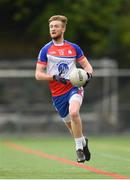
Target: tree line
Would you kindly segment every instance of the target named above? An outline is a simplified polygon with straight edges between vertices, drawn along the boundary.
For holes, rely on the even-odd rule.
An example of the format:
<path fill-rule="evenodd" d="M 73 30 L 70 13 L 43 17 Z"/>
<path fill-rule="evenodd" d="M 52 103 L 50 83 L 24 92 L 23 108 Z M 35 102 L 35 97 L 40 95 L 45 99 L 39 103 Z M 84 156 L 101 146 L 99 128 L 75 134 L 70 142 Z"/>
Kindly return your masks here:
<path fill-rule="evenodd" d="M 43 0 L 0 0 L 1 17 L 1 35 L 0 37 L 1 41 L 0 45 L 1 49 L 0 58 L 6 55 L 8 57 L 27 57 L 35 57 L 42 46 L 50 40 L 48 29 L 48 20 L 51 16 L 56 14 L 60 14 L 64 15 L 68 17 L 68 21 L 67 30 L 65 36 L 67 40 L 74 42 L 80 45 L 84 51 L 88 58 L 93 59 L 91 58 L 98 59 L 104 57 L 108 57 L 114 59 L 118 61 L 120 67 L 130 67 L 130 12 L 130 0 L 99 0 L 101 1 L 93 0 L 49 0 L 51 1 Z"/>

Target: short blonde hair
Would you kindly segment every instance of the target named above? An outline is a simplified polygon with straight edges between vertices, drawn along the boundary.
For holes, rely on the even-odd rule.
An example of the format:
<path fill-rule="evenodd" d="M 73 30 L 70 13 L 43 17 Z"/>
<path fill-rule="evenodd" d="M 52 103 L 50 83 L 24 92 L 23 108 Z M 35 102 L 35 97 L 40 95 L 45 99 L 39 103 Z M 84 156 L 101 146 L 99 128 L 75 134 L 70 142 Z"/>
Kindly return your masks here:
<path fill-rule="evenodd" d="M 57 21 L 55 20 L 60 21 L 63 23 L 64 27 L 66 27 L 68 19 L 66 19 L 68 18 L 62 15 L 55 15 L 51 17 L 50 18 L 48 22 L 49 22 L 49 23 L 53 21 Z"/>

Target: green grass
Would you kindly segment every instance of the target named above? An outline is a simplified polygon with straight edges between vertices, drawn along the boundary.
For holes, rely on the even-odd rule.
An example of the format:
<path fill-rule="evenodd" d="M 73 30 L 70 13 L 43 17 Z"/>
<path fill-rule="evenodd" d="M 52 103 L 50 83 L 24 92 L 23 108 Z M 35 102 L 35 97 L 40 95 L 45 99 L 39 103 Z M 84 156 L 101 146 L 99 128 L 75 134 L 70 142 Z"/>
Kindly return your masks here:
<path fill-rule="evenodd" d="M 100 174 L 95 173 L 91 171 L 72 165 L 45 158 L 40 157 L 34 154 L 28 154 L 10 147 L 4 144 L 4 142 L 9 141 L 21 146 L 24 146 L 31 149 L 35 150 L 39 150 L 44 152 L 48 154 L 55 155 L 62 158 L 68 159 L 74 162 L 76 158 L 75 154 L 74 143 L 72 139 L 68 137 L 55 137 L 37 137 L 31 138 L 27 137 L 19 138 L 13 137 L 15 138 L 0 138 L 0 179 L 6 179 L 10 178 L 15 179 L 112 179 L 112 177 L 107 176 Z M 90 162 L 86 162 L 85 164 L 94 168 L 111 173 L 116 173 L 130 178 L 130 138 L 126 136 L 112 136 L 102 137 L 89 137 L 89 143 L 92 155 L 92 158 Z"/>

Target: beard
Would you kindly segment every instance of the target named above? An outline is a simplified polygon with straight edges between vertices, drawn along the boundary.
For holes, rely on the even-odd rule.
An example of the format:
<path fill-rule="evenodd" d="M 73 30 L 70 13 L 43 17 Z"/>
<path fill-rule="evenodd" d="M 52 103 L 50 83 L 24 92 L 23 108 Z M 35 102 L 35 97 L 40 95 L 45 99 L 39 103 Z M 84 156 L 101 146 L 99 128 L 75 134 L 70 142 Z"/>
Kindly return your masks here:
<path fill-rule="evenodd" d="M 63 33 L 59 34 L 56 36 L 51 36 L 52 40 L 58 41 L 58 40 L 62 38 L 62 34 Z"/>

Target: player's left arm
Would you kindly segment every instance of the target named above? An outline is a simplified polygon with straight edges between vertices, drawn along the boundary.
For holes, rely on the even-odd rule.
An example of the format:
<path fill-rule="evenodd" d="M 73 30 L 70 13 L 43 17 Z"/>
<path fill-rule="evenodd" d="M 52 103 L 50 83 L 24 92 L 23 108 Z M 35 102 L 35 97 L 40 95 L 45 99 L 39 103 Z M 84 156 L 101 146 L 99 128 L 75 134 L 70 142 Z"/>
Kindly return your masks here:
<path fill-rule="evenodd" d="M 83 57 L 79 62 L 79 63 L 86 72 L 86 73 L 88 77 L 88 79 L 84 85 L 84 88 L 92 77 L 93 75 L 93 68 L 89 62 L 86 57 Z"/>
<path fill-rule="evenodd" d="M 90 73 L 93 74 L 93 69 L 91 65 L 87 59 L 88 58 L 84 57 L 79 61 L 79 63 L 86 72 L 86 73 Z"/>

